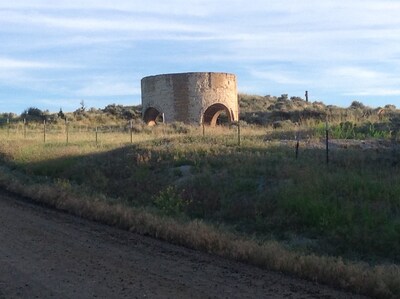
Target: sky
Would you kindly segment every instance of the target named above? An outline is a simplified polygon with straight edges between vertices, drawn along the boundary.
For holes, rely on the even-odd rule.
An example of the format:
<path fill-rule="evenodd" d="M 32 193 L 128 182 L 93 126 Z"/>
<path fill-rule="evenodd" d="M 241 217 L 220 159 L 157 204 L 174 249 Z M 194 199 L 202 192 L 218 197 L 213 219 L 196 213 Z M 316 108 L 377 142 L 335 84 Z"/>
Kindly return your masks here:
<path fill-rule="evenodd" d="M 304 97 L 305 89 L 309 92 L 309 101 L 322 101 L 326 104 L 347 107 L 356 100 L 374 108 L 388 104 L 400 105 L 400 1 L 376 0 L 167 0 L 138 1 L 133 0 L 0 0 L 0 112 L 13 112 L 19 114 L 30 107 L 57 112 L 61 109 L 65 112 L 77 110 L 83 102 L 86 107 L 103 108 L 109 104 L 136 105 L 141 103 L 140 79 L 146 76 L 167 73 L 192 72 L 224 72 L 237 74 L 239 93 L 278 96 L 282 94 Z"/>

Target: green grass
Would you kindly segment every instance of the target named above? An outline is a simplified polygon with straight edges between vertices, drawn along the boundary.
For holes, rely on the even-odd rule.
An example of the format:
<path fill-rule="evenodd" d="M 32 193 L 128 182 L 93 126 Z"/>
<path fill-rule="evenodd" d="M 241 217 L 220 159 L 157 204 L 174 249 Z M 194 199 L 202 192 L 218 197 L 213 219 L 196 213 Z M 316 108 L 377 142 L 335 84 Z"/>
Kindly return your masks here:
<path fill-rule="evenodd" d="M 331 152 L 330 164 L 326 166 L 324 150 L 302 144 L 298 160 L 294 154 L 294 142 L 265 141 L 267 135 L 282 134 L 294 135 L 294 132 L 270 132 L 261 127 L 243 127 L 241 147 L 237 146 L 236 128 L 207 128 L 204 138 L 200 128 L 161 126 L 135 135 L 132 145 L 128 133 L 102 135 L 99 143 L 95 143 L 91 132 L 74 136 L 69 145 L 54 136 L 45 143 L 35 138 L 25 139 L 20 136 L 7 137 L 3 130 L 0 145 L 3 164 L 40 182 L 54 182 L 64 190 L 80 190 L 81 194 L 102 198 L 136 208 L 143 209 L 161 217 L 172 217 L 181 222 L 202 221 L 238 236 L 245 236 L 262 243 L 266 240 L 279 241 L 286 250 L 298 252 L 308 255 L 324 255 L 341 256 L 348 260 L 365 262 L 373 264 L 399 264 L 400 240 L 400 196 L 399 155 L 392 149 L 338 149 Z M 319 143 L 318 139 L 312 139 L 311 143 Z"/>
<path fill-rule="evenodd" d="M 331 165 L 325 166 L 324 150 L 302 149 L 299 160 L 295 160 L 293 146 L 265 143 L 262 130 L 250 129 L 244 130 L 241 148 L 236 146 L 236 129 L 219 130 L 204 138 L 199 132 L 195 134 L 135 135 L 134 144 L 126 143 L 127 134 L 103 136 L 100 143 L 82 140 L 67 145 L 56 141 L 43 143 L 34 140 L 26 141 L 19 139 L 1 143 L 1 150 L 7 163 L 30 175 L 61 179 L 105 195 L 124 199 L 134 206 L 147 206 L 175 216 L 204 219 L 211 222 L 224 223 L 241 233 L 252 234 L 262 238 L 269 236 L 290 243 L 290 238 L 299 235 L 316 241 L 301 249 L 320 253 L 326 251 L 332 254 L 374 259 L 384 258 L 398 262 L 400 231 L 399 213 L 400 207 L 400 176 L 393 175 L 399 171 L 398 165 L 393 165 L 393 153 L 388 150 L 337 150 L 332 154 Z M 183 178 L 178 167 L 183 165 L 190 167 L 190 174 Z"/>
<path fill-rule="evenodd" d="M 391 125 L 388 123 L 373 123 L 369 122 L 361 123 L 355 123 L 347 121 L 339 124 L 334 124 L 329 126 L 329 134 L 330 138 L 335 139 L 372 139 L 370 138 L 379 139 L 389 139 L 391 136 Z M 320 124 L 315 127 L 315 136 L 325 137 L 326 125 L 323 123 Z"/>

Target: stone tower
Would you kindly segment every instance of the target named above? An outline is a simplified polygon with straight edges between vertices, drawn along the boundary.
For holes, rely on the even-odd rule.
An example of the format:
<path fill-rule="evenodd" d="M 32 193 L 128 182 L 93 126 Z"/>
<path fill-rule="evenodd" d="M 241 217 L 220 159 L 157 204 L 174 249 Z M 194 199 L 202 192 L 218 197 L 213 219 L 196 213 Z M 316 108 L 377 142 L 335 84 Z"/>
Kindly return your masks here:
<path fill-rule="evenodd" d="M 142 103 L 143 120 L 149 125 L 153 125 L 159 122 L 170 123 L 176 121 L 192 124 L 203 124 L 214 126 L 217 122 L 218 117 L 224 113 L 229 121 L 238 121 L 238 103 L 236 75 L 225 73 L 201 72 L 167 74 L 144 77 L 141 81 Z"/>

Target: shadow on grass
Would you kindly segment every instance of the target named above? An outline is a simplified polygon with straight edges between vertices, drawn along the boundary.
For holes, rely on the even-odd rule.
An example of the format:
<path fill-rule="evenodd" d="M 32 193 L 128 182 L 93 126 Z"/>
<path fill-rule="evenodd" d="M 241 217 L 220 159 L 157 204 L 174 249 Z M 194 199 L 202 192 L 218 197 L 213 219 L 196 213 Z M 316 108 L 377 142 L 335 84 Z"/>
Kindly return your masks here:
<path fill-rule="evenodd" d="M 215 223 L 222 223 L 234 231 L 248 235 L 254 235 L 261 239 L 272 238 L 286 242 L 289 247 L 304 251 L 346 256 L 355 259 L 371 260 L 382 259 L 399 262 L 400 240 L 400 178 L 395 175 L 400 170 L 393 163 L 393 152 L 386 149 L 379 150 L 337 149 L 330 153 L 330 165 L 325 165 L 325 149 L 302 146 L 299 153 L 299 159 L 295 159 L 293 144 L 279 143 L 272 146 L 265 143 L 246 144 L 238 148 L 232 140 L 184 136 L 176 138 L 163 138 L 97 153 L 43 160 L 39 162 L 19 164 L 18 169 L 31 176 L 60 181 L 70 186 L 80 186 L 89 193 L 102 194 L 108 197 L 121 199 L 133 206 L 152 208 L 179 218 L 202 219 Z M 261 135 L 247 137 L 262 139 Z"/>
<path fill-rule="evenodd" d="M 263 136 L 255 135 L 252 142 L 246 141 L 240 148 L 228 137 L 217 138 L 185 136 L 177 138 L 164 138 L 90 154 L 60 157 L 33 163 L 29 162 L 17 164 L 18 170 L 34 178 L 30 183 L 11 174 L 0 173 L 0 183 L 8 189 L 60 209 L 91 219 L 166 240 L 170 242 L 209 252 L 320 282 L 383 298 L 396 297 L 399 293 L 398 259 L 400 234 L 399 215 L 400 178 L 395 175 L 400 170 L 390 162 L 390 151 L 339 149 L 333 152 L 334 157 L 328 166 L 324 161 L 325 151 L 318 148 L 302 148 L 299 159 L 295 159 L 292 144 L 276 142 L 272 145 L 263 141 Z M 330 254 L 351 258 L 353 262 L 344 262 L 341 258 L 325 257 Z M 378 266 L 369 266 L 364 263 L 354 263 L 355 259 L 367 261 Z M 281 244 L 269 240 L 279 239 Z"/>

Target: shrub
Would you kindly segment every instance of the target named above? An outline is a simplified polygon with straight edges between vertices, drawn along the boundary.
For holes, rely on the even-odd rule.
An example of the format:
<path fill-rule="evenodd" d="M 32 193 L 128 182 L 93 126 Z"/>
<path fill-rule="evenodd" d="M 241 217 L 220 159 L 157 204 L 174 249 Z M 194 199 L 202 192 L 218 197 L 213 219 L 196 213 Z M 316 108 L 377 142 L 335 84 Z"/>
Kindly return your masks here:
<path fill-rule="evenodd" d="M 154 197 L 153 201 L 156 207 L 166 215 L 173 216 L 177 216 L 181 214 L 187 204 L 186 204 L 177 191 L 175 187 L 169 185 L 166 189 L 160 191 L 158 195 Z"/>
<path fill-rule="evenodd" d="M 366 106 L 362 103 L 358 101 L 353 101 L 350 106 L 349 108 L 354 109 L 364 109 L 365 107 Z"/>

